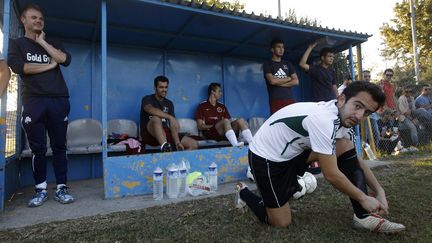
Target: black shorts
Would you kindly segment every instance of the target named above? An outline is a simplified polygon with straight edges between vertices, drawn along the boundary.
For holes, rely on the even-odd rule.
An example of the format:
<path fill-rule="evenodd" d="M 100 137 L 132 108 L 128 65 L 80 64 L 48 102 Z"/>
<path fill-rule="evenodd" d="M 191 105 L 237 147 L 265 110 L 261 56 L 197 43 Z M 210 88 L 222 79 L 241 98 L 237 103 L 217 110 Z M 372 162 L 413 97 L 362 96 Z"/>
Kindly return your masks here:
<path fill-rule="evenodd" d="M 248 156 L 251 169 L 255 179 L 256 184 L 262 196 L 265 208 L 278 208 L 283 206 L 295 192 L 301 190 L 297 180 L 297 175 L 303 176 L 308 167 L 307 160 L 312 150 L 307 150 L 291 160 L 282 162 L 274 162 L 261 157 L 255 154 L 249 150 Z"/>

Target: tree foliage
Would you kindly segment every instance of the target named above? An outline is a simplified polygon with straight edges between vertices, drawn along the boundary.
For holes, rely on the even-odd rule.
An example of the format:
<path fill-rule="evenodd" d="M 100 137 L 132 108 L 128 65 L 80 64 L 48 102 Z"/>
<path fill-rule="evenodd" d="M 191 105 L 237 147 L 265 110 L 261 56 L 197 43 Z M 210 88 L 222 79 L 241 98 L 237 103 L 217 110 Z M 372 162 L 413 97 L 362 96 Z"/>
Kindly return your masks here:
<path fill-rule="evenodd" d="M 189 0 L 194 2 L 197 4 L 201 4 L 205 2 L 207 4 L 211 6 L 214 6 L 218 8 L 224 8 L 232 10 L 237 9 L 235 10 L 240 11 L 244 10 L 245 5 L 238 0 L 232 1 L 232 2 L 220 0 Z"/>
<path fill-rule="evenodd" d="M 410 6 L 409 1 L 404 1 L 395 4 L 394 11 L 395 17 L 391 19 L 390 23 L 385 23 L 381 26 L 380 31 L 384 41 L 385 47 L 380 54 L 389 59 L 395 59 L 398 63 L 395 68 L 407 73 L 401 76 L 410 76 L 413 81 L 413 70 L 414 64 L 410 11 Z M 416 30 L 417 44 L 419 56 L 420 70 L 420 80 L 431 82 L 432 78 L 432 28 L 429 27 L 432 22 L 432 0 L 415 0 Z"/>

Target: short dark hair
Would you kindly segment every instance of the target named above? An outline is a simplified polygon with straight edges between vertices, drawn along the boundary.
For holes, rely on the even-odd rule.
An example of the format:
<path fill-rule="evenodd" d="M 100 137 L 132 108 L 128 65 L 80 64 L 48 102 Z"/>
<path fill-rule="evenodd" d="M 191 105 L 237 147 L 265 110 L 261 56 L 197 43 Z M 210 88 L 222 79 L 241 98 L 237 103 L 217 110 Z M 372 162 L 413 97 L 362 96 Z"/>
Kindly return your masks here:
<path fill-rule="evenodd" d="M 394 72 L 391 68 L 387 68 L 386 70 L 385 68 L 384 75 L 386 72 L 390 72 L 394 73 Z"/>
<path fill-rule="evenodd" d="M 221 88 L 219 87 L 221 87 L 220 83 L 212 82 L 214 83 L 210 83 L 210 85 L 208 87 L 208 96 L 210 96 L 211 92 L 216 90 L 217 87 Z"/>
<path fill-rule="evenodd" d="M 281 38 L 277 37 L 275 38 L 273 38 L 271 42 L 271 48 L 275 47 L 273 46 L 280 43 L 283 44 L 284 44 L 284 42 Z"/>
<path fill-rule="evenodd" d="M 355 96 L 359 93 L 361 92 L 365 92 L 369 93 L 372 97 L 374 101 L 378 103 L 380 107 L 384 106 L 386 97 L 384 93 L 379 86 L 373 83 L 367 82 L 363 82 L 355 81 L 350 85 L 346 88 L 344 90 L 341 94 L 345 94 L 346 102 L 351 98 Z"/>
<path fill-rule="evenodd" d="M 42 10 L 38 5 L 34 4 L 29 4 L 27 5 L 23 8 L 23 9 L 21 13 L 21 17 L 23 17 L 26 13 L 28 10 L 33 9 L 39 11 L 43 16 L 43 12 Z"/>
<path fill-rule="evenodd" d="M 328 54 L 330 53 L 334 53 L 333 49 L 325 47 L 326 48 L 322 48 L 320 52 L 320 57 L 324 57 Z"/>
<path fill-rule="evenodd" d="M 169 83 L 169 82 L 168 78 L 162 75 L 158 76 L 154 79 L 154 87 L 157 87 L 159 81 L 160 82 L 165 82 Z"/>

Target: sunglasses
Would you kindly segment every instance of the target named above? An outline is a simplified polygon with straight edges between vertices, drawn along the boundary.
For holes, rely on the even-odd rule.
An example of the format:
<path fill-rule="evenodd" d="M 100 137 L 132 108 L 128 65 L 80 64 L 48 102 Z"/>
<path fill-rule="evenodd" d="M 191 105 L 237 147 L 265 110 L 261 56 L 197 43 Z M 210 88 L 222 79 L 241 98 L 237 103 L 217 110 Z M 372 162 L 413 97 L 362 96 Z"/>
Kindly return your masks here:
<path fill-rule="evenodd" d="M 412 93 L 412 90 L 405 90 L 406 93 Z"/>
<path fill-rule="evenodd" d="M 425 88 L 425 90 L 431 90 L 431 88 Z"/>

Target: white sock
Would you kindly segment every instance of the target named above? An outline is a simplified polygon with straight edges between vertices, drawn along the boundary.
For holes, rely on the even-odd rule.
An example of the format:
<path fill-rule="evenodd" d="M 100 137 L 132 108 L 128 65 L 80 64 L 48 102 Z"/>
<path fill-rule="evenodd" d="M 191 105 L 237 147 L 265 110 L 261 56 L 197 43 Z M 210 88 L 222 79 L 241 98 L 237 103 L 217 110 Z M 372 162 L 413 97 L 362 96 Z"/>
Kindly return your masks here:
<path fill-rule="evenodd" d="M 64 184 L 58 184 L 57 186 L 57 190 L 58 190 L 62 187 L 67 186 Z"/>
<path fill-rule="evenodd" d="M 46 190 L 47 186 L 47 182 L 45 181 L 41 183 L 36 185 L 35 187 L 38 189 L 41 189 Z"/>
<path fill-rule="evenodd" d="M 164 142 L 160 147 L 160 150 L 162 150 L 163 146 L 168 142 Z"/>
<path fill-rule="evenodd" d="M 233 146 L 238 146 L 239 144 L 237 140 L 237 139 L 236 135 L 232 129 L 228 130 L 225 134 L 225 135 L 228 140 L 232 145 Z"/>
<path fill-rule="evenodd" d="M 241 132 L 244 139 L 250 144 L 252 141 L 252 137 L 253 137 L 251 132 L 250 129 L 246 129 Z"/>

